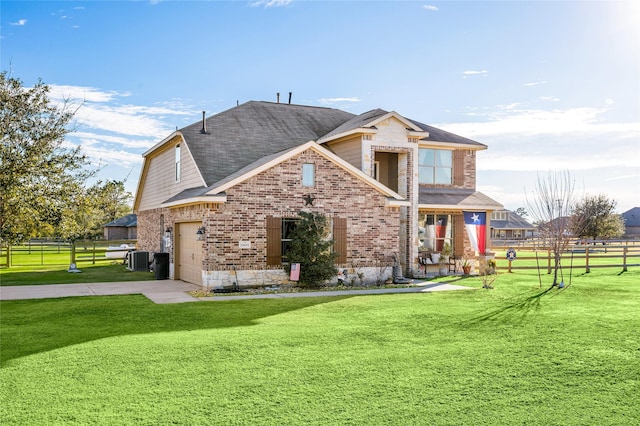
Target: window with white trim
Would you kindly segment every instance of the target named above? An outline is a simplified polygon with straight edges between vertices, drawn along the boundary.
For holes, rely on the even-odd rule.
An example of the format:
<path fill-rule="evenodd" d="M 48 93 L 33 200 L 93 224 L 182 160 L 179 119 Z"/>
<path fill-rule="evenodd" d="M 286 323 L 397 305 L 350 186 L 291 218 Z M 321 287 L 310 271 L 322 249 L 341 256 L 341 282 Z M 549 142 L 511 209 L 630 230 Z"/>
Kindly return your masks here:
<path fill-rule="evenodd" d="M 302 167 L 302 185 L 305 187 L 313 187 L 315 184 L 315 164 L 309 163 L 305 163 Z"/>
<path fill-rule="evenodd" d="M 427 148 L 420 148 L 418 161 L 419 169 L 419 183 L 424 184 L 444 184 L 451 185 L 453 173 L 453 151 L 449 150 L 442 150 Z"/>
<path fill-rule="evenodd" d="M 182 145 L 178 144 L 175 147 L 175 180 L 176 182 L 180 182 L 181 170 L 181 146 Z"/>

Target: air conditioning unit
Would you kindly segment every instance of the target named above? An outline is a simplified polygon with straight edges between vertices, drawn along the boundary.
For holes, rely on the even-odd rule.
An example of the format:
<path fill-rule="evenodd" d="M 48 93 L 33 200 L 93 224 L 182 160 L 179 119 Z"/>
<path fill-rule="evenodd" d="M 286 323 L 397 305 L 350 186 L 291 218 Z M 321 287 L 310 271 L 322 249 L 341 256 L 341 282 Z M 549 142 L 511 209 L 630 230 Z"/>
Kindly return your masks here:
<path fill-rule="evenodd" d="M 149 271 L 149 252 L 141 251 L 134 251 L 128 253 L 127 269 L 131 271 Z"/>

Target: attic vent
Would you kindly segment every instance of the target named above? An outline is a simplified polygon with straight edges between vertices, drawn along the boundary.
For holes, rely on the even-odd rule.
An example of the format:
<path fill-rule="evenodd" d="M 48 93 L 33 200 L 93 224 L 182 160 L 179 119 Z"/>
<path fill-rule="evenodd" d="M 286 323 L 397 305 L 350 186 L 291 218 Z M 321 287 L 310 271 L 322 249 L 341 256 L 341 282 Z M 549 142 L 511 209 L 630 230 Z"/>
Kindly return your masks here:
<path fill-rule="evenodd" d="M 202 126 L 201 133 L 205 134 L 207 133 L 206 126 L 206 122 L 205 118 L 206 112 L 204 111 L 202 111 Z"/>

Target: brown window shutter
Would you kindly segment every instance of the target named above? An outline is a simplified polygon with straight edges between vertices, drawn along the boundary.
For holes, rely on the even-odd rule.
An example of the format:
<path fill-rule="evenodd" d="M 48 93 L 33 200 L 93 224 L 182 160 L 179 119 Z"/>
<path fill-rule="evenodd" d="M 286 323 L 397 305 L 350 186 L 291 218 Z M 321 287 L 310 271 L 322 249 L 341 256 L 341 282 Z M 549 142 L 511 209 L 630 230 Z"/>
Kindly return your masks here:
<path fill-rule="evenodd" d="M 464 234 L 465 230 L 464 221 L 464 215 L 456 215 L 453 217 L 454 223 L 454 230 L 453 228 L 454 236 L 454 244 L 453 251 L 454 255 L 459 256 L 464 255 Z"/>
<path fill-rule="evenodd" d="M 278 217 L 267 216 L 267 266 L 277 266 L 281 265 L 282 255 L 281 251 L 282 235 L 282 219 Z"/>
<path fill-rule="evenodd" d="M 334 247 L 334 251 L 337 255 L 335 259 L 335 263 L 340 264 L 345 264 L 347 261 L 347 218 L 333 218 L 333 231 Z"/>
<path fill-rule="evenodd" d="M 465 157 L 465 152 L 462 150 L 455 150 L 453 153 L 453 176 L 454 174 L 453 184 L 457 186 L 464 186 L 464 179 L 465 175 L 464 171 Z"/>

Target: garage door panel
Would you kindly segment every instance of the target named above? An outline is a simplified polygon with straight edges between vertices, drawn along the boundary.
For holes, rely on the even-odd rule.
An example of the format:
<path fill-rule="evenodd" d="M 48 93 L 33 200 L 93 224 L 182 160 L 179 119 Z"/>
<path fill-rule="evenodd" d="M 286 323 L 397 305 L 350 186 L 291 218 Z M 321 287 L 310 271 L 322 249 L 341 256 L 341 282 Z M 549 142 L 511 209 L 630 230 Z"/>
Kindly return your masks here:
<path fill-rule="evenodd" d="M 177 224 L 177 230 L 178 242 L 175 255 L 176 261 L 175 269 L 177 269 L 176 278 L 185 281 L 198 284 L 202 284 L 202 241 L 197 241 L 196 231 L 202 226 L 202 222 L 191 222 L 187 223 L 181 223 Z"/>

